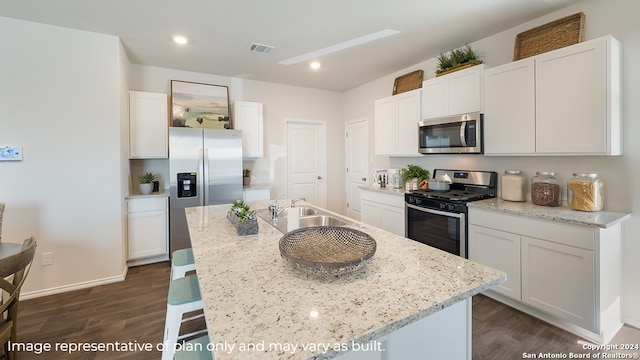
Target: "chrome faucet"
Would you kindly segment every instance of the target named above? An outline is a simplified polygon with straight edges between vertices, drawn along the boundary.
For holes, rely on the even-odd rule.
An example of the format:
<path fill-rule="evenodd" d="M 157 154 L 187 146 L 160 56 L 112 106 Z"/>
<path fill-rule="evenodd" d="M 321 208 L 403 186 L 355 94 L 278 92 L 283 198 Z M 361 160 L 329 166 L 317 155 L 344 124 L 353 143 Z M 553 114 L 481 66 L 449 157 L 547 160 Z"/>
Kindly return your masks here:
<path fill-rule="evenodd" d="M 278 220 L 278 215 L 283 211 L 288 208 L 291 207 L 295 207 L 295 203 L 298 201 L 306 201 L 306 198 L 302 197 L 301 198 L 293 199 L 290 202 L 290 203 L 282 207 L 279 207 L 277 200 L 274 200 L 268 207 L 269 212 L 271 220 L 275 222 L 276 221 Z"/>

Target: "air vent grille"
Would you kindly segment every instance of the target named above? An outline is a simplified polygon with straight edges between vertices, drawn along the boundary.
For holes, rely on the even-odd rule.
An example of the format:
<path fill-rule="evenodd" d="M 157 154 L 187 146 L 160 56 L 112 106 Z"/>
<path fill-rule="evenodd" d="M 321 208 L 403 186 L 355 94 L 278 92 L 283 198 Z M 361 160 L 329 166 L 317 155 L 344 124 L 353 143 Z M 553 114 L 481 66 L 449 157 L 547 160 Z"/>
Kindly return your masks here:
<path fill-rule="evenodd" d="M 263 44 L 255 43 L 252 42 L 249 46 L 248 49 L 249 51 L 264 54 L 269 54 L 276 48 L 273 46 Z"/>

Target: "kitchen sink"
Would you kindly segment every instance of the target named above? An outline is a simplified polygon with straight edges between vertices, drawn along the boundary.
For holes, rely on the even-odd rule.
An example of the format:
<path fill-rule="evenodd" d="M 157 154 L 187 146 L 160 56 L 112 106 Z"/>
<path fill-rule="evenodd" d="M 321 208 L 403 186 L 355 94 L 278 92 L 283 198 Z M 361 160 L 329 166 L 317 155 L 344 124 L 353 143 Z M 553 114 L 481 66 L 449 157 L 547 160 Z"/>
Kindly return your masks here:
<path fill-rule="evenodd" d="M 305 227 L 318 226 L 342 226 L 346 225 L 346 221 L 344 221 L 335 217 L 326 215 L 314 215 L 312 216 L 305 216 L 299 218 L 299 228 Z"/>
<path fill-rule="evenodd" d="M 278 220 L 274 221 L 270 219 L 269 211 L 266 209 L 262 209 L 256 210 L 256 214 L 284 234 L 294 229 L 317 226 L 335 226 L 333 227 L 349 225 L 351 222 L 346 218 L 342 218 L 328 213 L 320 209 L 308 206 L 304 206 L 297 206 L 293 208 L 289 208 L 285 210 L 278 216 Z M 298 211 L 298 222 L 296 226 L 289 226 L 289 215 L 291 210 Z"/>

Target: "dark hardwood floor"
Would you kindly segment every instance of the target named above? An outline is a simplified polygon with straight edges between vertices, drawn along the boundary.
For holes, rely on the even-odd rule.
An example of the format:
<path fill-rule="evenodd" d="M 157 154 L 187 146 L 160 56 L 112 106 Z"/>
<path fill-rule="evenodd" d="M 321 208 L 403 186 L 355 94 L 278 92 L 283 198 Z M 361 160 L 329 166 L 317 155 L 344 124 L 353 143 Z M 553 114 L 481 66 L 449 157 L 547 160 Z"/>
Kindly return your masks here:
<path fill-rule="evenodd" d="M 160 351 L 76 351 L 70 354 L 54 348 L 56 343 L 69 344 L 85 343 L 102 344 L 119 342 L 141 346 L 147 344 L 153 347 L 162 342 L 170 268 L 169 262 L 130 268 L 126 281 L 23 301 L 20 303 L 17 341 L 19 345 L 33 345 L 32 350 L 20 352 L 19 359 L 133 359 L 140 360 L 160 358 Z M 583 354 L 595 352 L 582 349 L 582 339 L 479 294 L 473 301 L 473 360 L 505 360 L 526 358 L 522 353 L 542 353 Z M 640 344 L 640 330 L 625 326 L 611 344 Z M 36 344 L 50 344 L 53 349 L 37 354 Z M 192 331 L 204 325 L 201 319 L 190 325 Z"/>

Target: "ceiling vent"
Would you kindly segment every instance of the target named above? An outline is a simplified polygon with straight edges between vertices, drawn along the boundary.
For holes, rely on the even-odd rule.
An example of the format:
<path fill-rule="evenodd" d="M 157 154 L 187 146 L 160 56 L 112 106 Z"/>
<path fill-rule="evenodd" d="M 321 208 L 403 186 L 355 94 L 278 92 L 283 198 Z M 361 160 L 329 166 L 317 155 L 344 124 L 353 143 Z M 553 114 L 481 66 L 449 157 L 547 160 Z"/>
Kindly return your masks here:
<path fill-rule="evenodd" d="M 252 42 L 249 46 L 248 49 L 249 51 L 264 54 L 268 54 L 272 52 L 275 48 L 274 46 L 267 45 L 255 43 Z"/>

